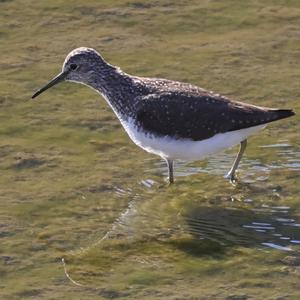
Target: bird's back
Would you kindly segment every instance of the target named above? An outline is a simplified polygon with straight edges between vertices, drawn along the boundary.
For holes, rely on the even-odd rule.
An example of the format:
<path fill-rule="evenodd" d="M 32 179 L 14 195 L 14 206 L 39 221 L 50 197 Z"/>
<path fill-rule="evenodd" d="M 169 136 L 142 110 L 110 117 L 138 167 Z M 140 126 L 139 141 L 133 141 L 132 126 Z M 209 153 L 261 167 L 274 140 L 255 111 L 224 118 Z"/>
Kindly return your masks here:
<path fill-rule="evenodd" d="M 147 87 L 146 93 L 138 96 L 136 116 L 138 122 L 144 130 L 162 136 L 171 136 L 177 138 L 188 138 L 196 141 L 209 138 L 219 133 L 234 131 L 264 124 L 288 117 L 294 115 L 294 111 L 287 109 L 276 109 L 261 107 L 231 100 L 228 98 L 187 83 L 155 78 L 140 78 L 140 83 Z"/>

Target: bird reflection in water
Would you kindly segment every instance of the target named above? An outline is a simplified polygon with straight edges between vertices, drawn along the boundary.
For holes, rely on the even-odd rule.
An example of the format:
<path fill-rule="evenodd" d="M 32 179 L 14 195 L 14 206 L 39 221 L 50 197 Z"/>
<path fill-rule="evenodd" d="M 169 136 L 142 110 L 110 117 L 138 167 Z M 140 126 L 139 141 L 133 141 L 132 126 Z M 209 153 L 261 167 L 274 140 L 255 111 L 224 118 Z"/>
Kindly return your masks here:
<path fill-rule="evenodd" d="M 287 251 L 292 251 L 296 245 L 300 245 L 300 223 L 290 215 L 290 207 L 272 206 L 274 207 L 263 206 L 262 208 L 254 210 L 239 208 L 209 207 L 199 207 L 184 216 L 187 232 L 191 233 L 194 238 L 211 240 L 223 245 L 228 246 L 239 245 L 248 247 L 259 246 L 269 247 Z"/>

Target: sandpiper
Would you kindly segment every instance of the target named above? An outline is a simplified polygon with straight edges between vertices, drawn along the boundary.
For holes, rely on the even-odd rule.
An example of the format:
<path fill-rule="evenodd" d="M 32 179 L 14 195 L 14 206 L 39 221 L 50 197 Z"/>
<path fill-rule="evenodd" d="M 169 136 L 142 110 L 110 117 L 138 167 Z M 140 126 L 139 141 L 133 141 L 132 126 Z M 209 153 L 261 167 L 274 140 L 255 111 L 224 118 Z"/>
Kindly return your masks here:
<path fill-rule="evenodd" d="M 235 145 L 240 144 L 240 148 L 232 167 L 227 175 L 231 181 L 235 181 L 235 173 L 247 145 L 247 137 L 265 127 L 267 123 L 292 116 L 294 112 L 289 109 L 278 109 L 261 107 L 231 100 L 226 97 L 187 83 L 158 78 L 149 78 L 133 76 L 125 73 L 118 68 L 106 62 L 98 52 L 90 48 L 81 47 L 70 52 L 65 59 L 61 72 L 46 85 L 36 92 L 32 97 L 33 99 L 49 88 L 65 80 L 84 84 L 99 92 L 111 107 L 129 136 L 135 144 L 147 151 L 160 156 L 167 162 L 169 183 L 173 183 L 174 179 L 173 172 L 173 160 L 178 159 L 190 161 L 203 159 L 207 156 L 218 152 Z"/>

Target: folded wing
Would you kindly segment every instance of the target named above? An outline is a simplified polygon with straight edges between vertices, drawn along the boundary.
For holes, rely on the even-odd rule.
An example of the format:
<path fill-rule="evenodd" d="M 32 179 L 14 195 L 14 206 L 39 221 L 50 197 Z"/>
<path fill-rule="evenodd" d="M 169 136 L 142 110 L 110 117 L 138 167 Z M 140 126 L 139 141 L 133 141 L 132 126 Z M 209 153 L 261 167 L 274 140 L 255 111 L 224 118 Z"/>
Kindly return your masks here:
<path fill-rule="evenodd" d="M 174 92 L 167 92 L 165 93 L 151 94 L 141 98 L 137 107 L 137 121 L 144 130 L 162 136 L 171 136 L 179 139 L 184 138 L 200 141 L 211 137 L 219 133 L 229 132 L 268 123 L 276 120 L 288 117 L 294 114 L 291 110 L 281 110 L 265 108 L 233 101 L 223 97 L 208 93 L 204 93 L 192 95 L 187 93 Z"/>

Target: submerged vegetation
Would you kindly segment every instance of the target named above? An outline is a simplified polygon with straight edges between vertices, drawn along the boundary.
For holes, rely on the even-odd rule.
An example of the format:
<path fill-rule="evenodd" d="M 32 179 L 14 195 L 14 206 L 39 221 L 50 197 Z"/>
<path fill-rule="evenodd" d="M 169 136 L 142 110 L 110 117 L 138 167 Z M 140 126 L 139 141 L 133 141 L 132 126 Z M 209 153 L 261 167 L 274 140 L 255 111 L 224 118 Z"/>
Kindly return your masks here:
<path fill-rule="evenodd" d="M 178 162 L 175 168 L 177 182 L 170 188 L 162 178 L 167 171 L 163 162 L 133 145 L 122 129 L 109 107 L 95 92 L 79 85 L 64 83 L 44 94 L 36 101 L 30 101 L 32 93 L 60 70 L 65 55 L 74 48 L 84 46 L 96 48 L 110 63 L 120 66 L 126 72 L 142 76 L 161 77 L 190 82 L 239 100 L 263 106 L 299 109 L 300 43 L 300 2 L 295 0 L 240 1 L 236 0 L 214 1 L 119 1 L 25 1 L 8 0 L 0 2 L 1 37 L 0 80 L 0 235 L 1 247 L 0 251 L 1 299 L 285 299 L 299 299 L 300 251 L 300 188 L 299 173 L 300 167 L 299 116 L 271 124 L 259 134 L 251 138 L 239 172 L 241 183 L 234 188 L 223 177 L 234 159 L 235 149 L 203 161 L 191 163 Z M 78 285 L 71 282 L 65 273 L 61 258 L 66 262 L 66 272 Z"/>

